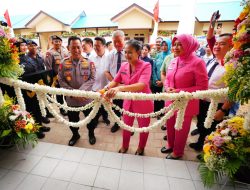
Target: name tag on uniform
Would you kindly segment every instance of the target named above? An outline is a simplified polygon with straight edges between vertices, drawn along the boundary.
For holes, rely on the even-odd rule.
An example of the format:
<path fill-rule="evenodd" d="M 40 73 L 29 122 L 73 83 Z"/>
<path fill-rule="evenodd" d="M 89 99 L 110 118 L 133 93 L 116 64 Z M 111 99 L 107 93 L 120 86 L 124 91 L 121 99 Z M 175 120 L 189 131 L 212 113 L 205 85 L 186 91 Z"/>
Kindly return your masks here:
<path fill-rule="evenodd" d="M 122 70 L 121 74 L 127 75 L 127 73 L 123 71 Z"/>
<path fill-rule="evenodd" d="M 173 70 L 173 67 L 170 67 L 169 65 L 168 70 Z"/>

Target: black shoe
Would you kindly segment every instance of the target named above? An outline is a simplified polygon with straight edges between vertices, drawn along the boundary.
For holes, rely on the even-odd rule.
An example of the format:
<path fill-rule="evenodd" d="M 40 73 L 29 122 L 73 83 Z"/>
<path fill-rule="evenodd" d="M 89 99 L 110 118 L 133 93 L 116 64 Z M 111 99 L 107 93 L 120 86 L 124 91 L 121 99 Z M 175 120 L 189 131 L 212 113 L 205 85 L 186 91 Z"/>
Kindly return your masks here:
<path fill-rule="evenodd" d="M 189 147 L 195 150 L 200 152 L 201 150 L 202 152 L 203 146 L 199 143 L 191 143 L 190 142 Z"/>
<path fill-rule="evenodd" d="M 61 115 L 66 116 L 67 116 L 67 112 L 63 109 L 60 109 L 60 111 Z"/>
<path fill-rule="evenodd" d="M 191 133 L 191 136 L 194 136 L 199 134 L 199 130 L 198 129 L 194 129 Z"/>
<path fill-rule="evenodd" d="M 41 120 L 41 122 L 46 124 L 50 123 L 50 120 L 46 117 L 42 117 Z"/>
<path fill-rule="evenodd" d="M 166 126 L 162 126 L 161 129 L 161 130 L 165 131 L 163 130 L 166 130 Z"/>
<path fill-rule="evenodd" d="M 107 119 L 103 119 L 103 120 L 106 125 L 110 125 L 110 121 Z"/>
<path fill-rule="evenodd" d="M 93 136 L 89 136 L 89 142 L 92 146 L 93 145 L 96 143 L 96 138 L 93 134 Z"/>
<path fill-rule="evenodd" d="M 119 130 L 120 126 L 119 125 L 115 123 L 111 129 L 111 132 L 114 133 Z"/>
<path fill-rule="evenodd" d="M 46 135 L 42 132 L 40 131 L 36 133 L 36 134 L 38 138 L 39 139 L 43 139 L 45 136 Z"/>
<path fill-rule="evenodd" d="M 39 131 L 44 132 L 49 132 L 50 131 L 50 127 L 41 126 L 39 129 Z"/>
<path fill-rule="evenodd" d="M 49 112 L 48 111 L 46 117 L 49 118 L 54 118 L 54 116 Z"/>
<path fill-rule="evenodd" d="M 161 153 L 172 153 L 173 151 L 173 149 L 172 148 L 168 148 L 168 150 L 166 147 L 162 147 L 161 149 Z"/>
<path fill-rule="evenodd" d="M 167 141 L 167 136 L 166 134 L 163 138 L 163 140 Z"/>
<path fill-rule="evenodd" d="M 76 135 L 73 135 L 68 144 L 70 146 L 74 146 L 80 137 L 80 135 L 78 134 L 74 134 Z"/>
<path fill-rule="evenodd" d="M 178 160 L 182 157 L 180 156 L 174 157 L 170 154 L 165 158 L 168 159 Z"/>
<path fill-rule="evenodd" d="M 144 154 L 144 149 L 140 149 L 138 148 L 135 153 L 135 155 L 138 155 L 143 156 Z"/>

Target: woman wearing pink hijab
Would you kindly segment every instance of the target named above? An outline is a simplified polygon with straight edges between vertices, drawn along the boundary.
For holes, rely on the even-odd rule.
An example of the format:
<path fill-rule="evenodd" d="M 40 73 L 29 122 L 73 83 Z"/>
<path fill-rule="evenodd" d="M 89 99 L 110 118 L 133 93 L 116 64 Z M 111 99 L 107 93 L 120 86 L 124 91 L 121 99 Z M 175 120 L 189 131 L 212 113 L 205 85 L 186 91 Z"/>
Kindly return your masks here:
<path fill-rule="evenodd" d="M 204 61 L 196 56 L 195 52 L 199 46 L 198 42 L 195 38 L 190 35 L 186 34 L 181 34 L 175 36 L 172 42 L 173 51 L 176 58 L 172 60 L 168 68 L 165 82 L 165 86 L 166 92 L 171 93 L 177 93 L 181 91 L 192 92 L 199 90 L 208 90 L 208 78 L 206 69 Z M 188 103 L 184 117 L 184 121 L 181 130 L 175 130 L 174 127 L 177 115 L 177 111 L 167 122 L 167 128 L 168 146 L 161 149 L 161 153 L 171 153 L 165 158 L 170 159 L 178 159 L 182 157 L 184 153 L 184 149 L 187 139 L 190 128 L 192 117 L 198 114 L 199 110 L 199 100 L 192 100 Z M 165 105 L 168 106 L 173 102 L 167 101 Z"/>

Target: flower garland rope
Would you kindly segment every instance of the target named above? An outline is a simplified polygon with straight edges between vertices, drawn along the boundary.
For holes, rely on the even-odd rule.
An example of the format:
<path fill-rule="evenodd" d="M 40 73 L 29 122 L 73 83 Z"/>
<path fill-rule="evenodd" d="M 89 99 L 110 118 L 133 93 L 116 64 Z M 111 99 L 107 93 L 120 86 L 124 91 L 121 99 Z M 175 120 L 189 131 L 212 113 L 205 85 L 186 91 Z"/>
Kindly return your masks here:
<path fill-rule="evenodd" d="M 18 104 L 20 105 L 20 109 L 23 111 L 27 110 L 26 109 L 25 101 L 24 100 L 21 89 L 19 86 L 15 85 L 14 88 L 15 93 L 17 98 Z"/>
<path fill-rule="evenodd" d="M 182 99 L 184 100 L 176 100 L 177 103 L 178 101 L 178 105 L 179 111 L 178 109 L 177 116 L 175 126 L 174 126 L 176 130 L 180 130 L 182 129 L 182 125 L 184 120 L 185 111 L 188 103 L 188 100 Z"/>
<path fill-rule="evenodd" d="M 1 107 L 4 102 L 4 99 L 3 94 L 0 86 L 0 105 Z"/>
<path fill-rule="evenodd" d="M 89 109 L 93 107 L 94 106 L 94 102 L 96 101 L 93 101 L 89 103 L 84 106 L 78 107 L 71 107 L 67 106 L 67 103 L 66 105 L 58 103 L 55 97 L 53 97 L 53 98 L 48 95 L 46 95 L 47 99 L 56 105 L 57 105 L 57 107 L 61 108 L 67 111 L 81 111 Z"/>
<path fill-rule="evenodd" d="M 216 113 L 219 101 L 218 98 L 216 99 L 211 99 L 211 104 L 210 102 L 209 108 L 207 114 L 207 116 L 204 123 L 205 128 L 207 128 L 207 129 L 211 127 L 213 120 L 214 117 Z"/>
<path fill-rule="evenodd" d="M 44 93 L 38 92 L 36 93 L 39 104 L 40 109 L 43 117 L 46 117 L 47 113 L 46 112 L 45 102 L 44 102 L 46 98 L 46 95 Z"/>

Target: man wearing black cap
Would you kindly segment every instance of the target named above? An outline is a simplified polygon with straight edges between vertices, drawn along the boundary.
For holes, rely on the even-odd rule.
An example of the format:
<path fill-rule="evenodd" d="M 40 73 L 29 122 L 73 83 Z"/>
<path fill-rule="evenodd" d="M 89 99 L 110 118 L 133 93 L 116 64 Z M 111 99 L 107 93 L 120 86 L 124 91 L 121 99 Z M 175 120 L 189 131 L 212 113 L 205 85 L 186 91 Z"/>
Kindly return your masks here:
<path fill-rule="evenodd" d="M 28 53 L 22 59 L 20 63 L 20 64 L 24 66 L 24 73 L 22 77 L 22 80 L 30 83 L 39 83 L 41 80 L 43 84 L 46 79 L 47 81 L 47 75 L 45 71 L 44 62 L 44 60 L 38 55 L 37 50 L 37 44 L 35 41 L 31 40 L 27 40 L 28 49 Z M 41 116 L 41 113 L 38 100 L 34 92 L 26 91 L 24 89 L 23 94 L 27 111 L 31 112 L 31 113 L 34 117 L 37 123 L 41 124 L 44 123 L 48 123 L 50 122 L 48 118 L 44 117 Z M 43 138 L 45 135 L 41 132 L 48 132 L 51 128 L 42 126 L 41 128 L 40 126 L 40 133 L 38 133 L 38 138 Z"/>
<path fill-rule="evenodd" d="M 52 86 L 55 87 L 60 88 L 57 75 L 58 75 L 58 68 L 61 62 L 67 57 L 68 57 L 68 53 L 67 49 L 62 46 L 62 39 L 56 35 L 52 35 L 54 36 L 51 36 L 52 42 L 53 47 L 47 51 L 45 59 L 45 62 L 46 70 L 53 70 L 53 81 Z M 57 95 L 57 101 L 62 104 L 63 102 L 63 96 L 61 95 Z M 60 109 L 60 113 L 65 116 L 67 114 L 64 109 Z"/>

